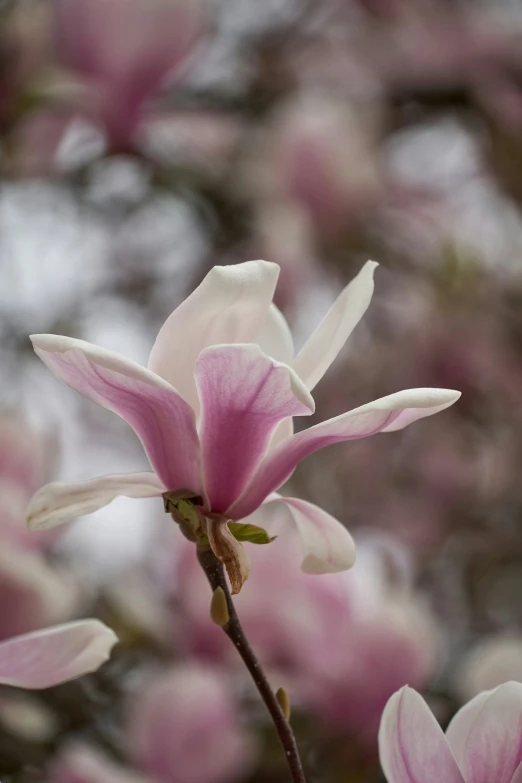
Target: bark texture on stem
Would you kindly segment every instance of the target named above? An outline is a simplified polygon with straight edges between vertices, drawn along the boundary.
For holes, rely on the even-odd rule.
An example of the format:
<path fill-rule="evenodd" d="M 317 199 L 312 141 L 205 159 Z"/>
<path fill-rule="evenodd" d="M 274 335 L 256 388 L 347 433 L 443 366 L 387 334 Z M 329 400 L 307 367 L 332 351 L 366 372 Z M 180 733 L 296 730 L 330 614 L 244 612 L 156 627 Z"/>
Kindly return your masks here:
<path fill-rule="evenodd" d="M 218 588 L 222 589 L 225 595 L 230 619 L 222 628 L 233 643 L 246 666 L 269 712 L 284 750 L 288 766 L 294 783 L 306 783 L 301 761 L 293 732 L 262 668 L 243 631 L 232 600 L 222 564 L 210 549 L 198 547 L 197 554 L 199 562 L 207 577 L 213 592 Z"/>

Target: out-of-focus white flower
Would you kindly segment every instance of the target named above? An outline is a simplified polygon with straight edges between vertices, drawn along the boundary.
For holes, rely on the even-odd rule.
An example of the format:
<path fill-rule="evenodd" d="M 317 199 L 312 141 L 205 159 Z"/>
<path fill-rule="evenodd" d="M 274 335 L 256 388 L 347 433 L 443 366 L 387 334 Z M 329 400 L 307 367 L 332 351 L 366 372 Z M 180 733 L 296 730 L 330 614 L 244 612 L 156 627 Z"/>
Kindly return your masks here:
<path fill-rule="evenodd" d="M 514 633 L 503 633 L 486 637 L 478 642 L 462 659 L 459 664 L 455 676 L 455 684 L 457 690 L 464 700 L 468 700 L 485 690 L 490 690 L 508 681 L 515 681 L 522 682 L 522 636 Z"/>

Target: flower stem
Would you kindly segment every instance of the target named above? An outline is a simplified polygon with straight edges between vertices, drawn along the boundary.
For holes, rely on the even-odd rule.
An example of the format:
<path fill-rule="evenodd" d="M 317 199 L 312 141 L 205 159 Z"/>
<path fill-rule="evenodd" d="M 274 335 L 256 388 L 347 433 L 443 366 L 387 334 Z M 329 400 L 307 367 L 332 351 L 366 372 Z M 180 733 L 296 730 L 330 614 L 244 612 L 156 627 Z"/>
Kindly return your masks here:
<path fill-rule="evenodd" d="M 222 564 L 210 549 L 198 547 L 197 554 L 199 562 L 208 580 L 213 591 L 221 587 L 225 595 L 230 619 L 222 628 L 233 643 L 246 666 L 269 712 L 284 750 L 293 783 L 306 783 L 301 761 L 294 734 L 260 664 L 245 635 L 236 612 L 230 593 Z"/>

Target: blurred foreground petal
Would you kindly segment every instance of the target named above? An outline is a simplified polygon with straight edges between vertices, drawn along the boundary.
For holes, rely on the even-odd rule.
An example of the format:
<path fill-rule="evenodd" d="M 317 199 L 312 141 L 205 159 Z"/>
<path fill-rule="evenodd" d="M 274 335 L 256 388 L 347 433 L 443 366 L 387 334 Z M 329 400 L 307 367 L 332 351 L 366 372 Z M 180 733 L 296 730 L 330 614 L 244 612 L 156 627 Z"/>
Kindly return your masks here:
<path fill-rule="evenodd" d="M 17 637 L 0 644 L 0 683 L 14 686 L 35 689 L 44 689 L 76 678 L 96 670 L 109 658 L 111 650 L 118 640 L 113 631 L 98 620 L 88 619 L 61 625 Z"/>

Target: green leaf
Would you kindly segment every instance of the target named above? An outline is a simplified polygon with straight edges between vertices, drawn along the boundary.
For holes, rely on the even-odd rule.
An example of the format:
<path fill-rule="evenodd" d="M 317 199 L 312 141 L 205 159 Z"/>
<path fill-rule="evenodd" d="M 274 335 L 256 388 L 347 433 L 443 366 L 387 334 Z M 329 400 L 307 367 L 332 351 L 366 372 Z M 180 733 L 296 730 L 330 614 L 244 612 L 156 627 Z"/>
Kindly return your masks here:
<path fill-rule="evenodd" d="M 253 524 L 246 524 L 234 522 L 229 522 L 228 525 L 230 531 L 237 541 L 247 541 L 254 544 L 267 544 L 274 540 L 276 537 L 270 537 L 266 530 Z"/>

